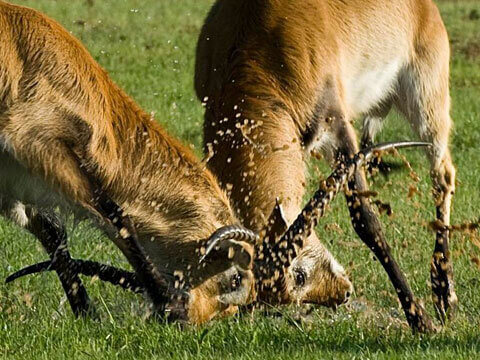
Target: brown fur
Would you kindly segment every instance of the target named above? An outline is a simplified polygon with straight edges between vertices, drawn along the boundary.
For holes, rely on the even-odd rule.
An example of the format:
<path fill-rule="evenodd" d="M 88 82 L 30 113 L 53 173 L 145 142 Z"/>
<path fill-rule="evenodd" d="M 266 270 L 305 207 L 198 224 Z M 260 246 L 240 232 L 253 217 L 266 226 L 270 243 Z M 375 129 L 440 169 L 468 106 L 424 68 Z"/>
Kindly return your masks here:
<path fill-rule="evenodd" d="M 447 35 L 437 8 L 431 0 L 380 1 L 376 0 L 313 0 L 299 1 L 277 0 L 217 0 L 207 18 L 198 41 L 195 81 L 197 95 L 206 107 L 204 128 L 206 149 L 209 153 L 209 166 L 229 192 L 235 208 L 247 226 L 258 229 L 264 225 L 259 219 L 266 218 L 273 207 L 275 196 L 282 199 L 287 219 L 290 223 L 299 211 L 305 184 L 305 161 L 311 148 L 320 148 L 332 164 L 340 157 L 350 156 L 359 149 L 351 121 L 365 116 L 364 145 L 371 143 L 379 125 L 393 105 L 401 111 L 421 138 L 434 144 L 433 150 L 429 152 L 439 219 L 448 226 L 451 199 L 454 189 L 455 172 L 448 149 L 448 139 L 450 127 L 448 82 L 449 72 L 449 47 Z M 316 269 L 311 269 L 304 291 L 296 292 L 294 283 L 289 286 L 294 294 L 289 300 L 324 303 L 344 301 L 344 293 L 350 286 L 345 276 L 332 276 L 330 257 L 315 235 L 312 235 L 298 256 L 300 260 L 314 259 Z M 376 247 L 383 266 L 389 268 L 390 255 L 369 200 L 355 198 L 361 210 L 350 209 L 356 230 L 369 247 Z M 447 288 L 442 290 L 449 299 L 434 298 L 442 312 L 456 301 L 450 269 L 448 273 Z M 436 251 L 436 258 L 449 265 L 447 245 Z M 366 182 L 360 173 L 352 184 L 358 191 L 366 191 Z M 447 243 L 449 233 L 439 234 L 436 243 Z M 431 267 L 440 268 L 437 260 Z M 432 280 L 438 283 L 438 277 L 432 276 Z"/>
<path fill-rule="evenodd" d="M 217 228 L 236 222 L 227 198 L 214 177 L 195 157 L 189 149 L 170 136 L 110 79 L 106 72 L 96 63 L 83 46 L 56 22 L 33 10 L 0 2 L 0 159 L 5 168 L 19 172 L 17 178 L 3 176 L 0 180 L 0 198 L 4 203 L 18 201 L 40 207 L 56 205 L 70 206 L 81 215 L 99 215 L 92 202 L 93 195 L 91 185 L 81 168 L 85 166 L 99 182 L 102 188 L 131 218 L 138 233 L 140 243 L 158 268 L 169 273 L 179 270 L 185 272 L 192 266 L 193 289 L 191 294 L 190 321 L 202 322 L 227 309 L 228 305 L 220 304 L 216 297 L 223 291 L 219 283 L 222 271 L 230 267 L 229 262 L 220 260 L 198 272 L 198 242 L 208 238 Z M 246 268 L 244 277 L 248 287 L 253 288 L 252 272 Z M 246 243 L 240 244 L 252 256 L 252 247 Z M 29 190 L 17 189 L 22 180 L 32 186 L 23 186 Z M 122 248 L 121 240 L 116 239 L 117 244 Z"/>

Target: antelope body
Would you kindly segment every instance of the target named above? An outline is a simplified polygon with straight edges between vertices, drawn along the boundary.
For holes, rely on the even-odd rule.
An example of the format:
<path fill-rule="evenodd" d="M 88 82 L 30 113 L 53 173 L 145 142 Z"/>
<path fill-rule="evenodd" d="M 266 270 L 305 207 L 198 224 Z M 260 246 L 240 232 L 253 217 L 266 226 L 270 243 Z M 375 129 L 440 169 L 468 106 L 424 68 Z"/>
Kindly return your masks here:
<path fill-rule="evenodd" d="M 235 305 L 247 303 L 254 297 L 252 266 L 252 246 L 238 237 L 223 239 L 215 256 L 199 270 L 198 264 L 201 246 L 217 229 L 237 223 L 227 198 L 214 177 L 194 156 L 191 151 L 169 135 L 110 79 L 106 72 L 96 63 L 83 46 L 56 22 L 33 10 L 0 2 L 0 213 L 45 240 L 50 230 L 54 233 L 60 227 L 54 217 L 44 215 L 59 205 L 62 211 L 72 211 L 79 217 L 94 219 L 95 223 L 106 232 L 126 256 L 138 274 L 155 306 L 170 293 L 175 298 L 172 310 L 195 324 L 206 321 L 218 314 L 231 312 Z M 188 297 L 174 289 L 173 274 L 177 271 L 189 277 Z M 42 241 L 53 257 L 55 248 Z M 78 278 L 75 286 L 83 291 Z"/>
<path fill-rule="evenodd" d="M 351 157 L 359 148 L 352 122 L 357 118 L 364 118 L 363 145 L 371 144 L 389 110 L 394 106 L 401 112 L 421 139 L 434 144 L 427 154 L 431 165 L 437 216 L 442 224 L 449 225 L 451 200 L 455 186 L 455 173 L 448 148 L 448 140 L 451 123 L 449 112 L 449 47 L 447 34 L 437 8 L 431 0 L 400 0 L 396 1 L 362 0 L 311 0 L 299 1 L 277 0 L 218 0 L 213 6 L 205 22 L 198 41 L 195 80 L 196 93 L 205 106 L 204 135 L 208 164 L 226 190 L 245 225 L 255 230 L 263 227 L 262 221 L 272 210 L 276 196 L 281 199 L 288 222 L 292 222 L 299 209 L 304 192 L 306 159 L 311 150 L 321 150 L 330 163 Z M 320 303 L 341 302 L 351 290 L 343 271 L 313 233 L 290 266 L 284 300 Z M 405 279 L 391 255 L 378 219 L 368 199 L 356 195 L 367 188 L 364 173 L 357 171 L 355 179 L 348 184 L 353 192 L 346 195 L 354 227 L 361 238 L 373 251 L 388 273 L 398 293 L 410 324 L 419 331 L 428 327 L 421 307 L 416 303 Z M 441 319 L 456 302 L 448 250 L 448 231 L 446 226 L 437 236 L 431 274 L 435 304 Z"/>

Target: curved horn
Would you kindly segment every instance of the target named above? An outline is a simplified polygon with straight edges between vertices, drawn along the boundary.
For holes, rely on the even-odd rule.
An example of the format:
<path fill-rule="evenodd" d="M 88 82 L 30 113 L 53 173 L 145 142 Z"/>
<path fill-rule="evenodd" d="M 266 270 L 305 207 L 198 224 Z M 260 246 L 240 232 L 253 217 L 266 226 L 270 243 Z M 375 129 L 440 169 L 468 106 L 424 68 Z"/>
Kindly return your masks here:
<path fill-rule="evenodd" d="M 98 276 L 100 280 L 108 282 L 114 285 L 122 287 L 123 289 L 132 291 L 136 293 L 141 293 L 145 291 L 144 287 L 140 282 L 135 273 L 111 266 L 92 261 L 76 259 L 72 259 L 72 264 L 74 268 L 70 271 L 91 277 Z M 54 271 L 55 269 L 51 261 L 45 261 L 24 268 L 10 275 L 6 278 L 5 283 L 9 283 L 21 277 L 46 271 Z"/>
<path fill-rule="evenodd" d="M 296 256 L 295 244 L 299 247 L 303 247 L 303 240 L 310 235 L 311 231 L 317 224 L 319 220 L 325 213 L 327 205 L 331 202 L 341 189 L 354 174 L 357 168 L 367 163 L 381 151 L 410 147 L 425 147 L 433 145 L 425 142 L 416 142 L 406 141 L 404 142 L 395 142 L 378 144 L 364 149 L 359 152 L 352 158 L 339 164 L 328 178 L 321 183 L 320 187 L 303 209 L 296 219 L 275 245 L 269 249 L 265 246 L 268 251 L 264 256 L 263 263 L 272 263 L 273 266 L 260 266 L 257 280 L 261 286 L 267 283 L 271 286 L 283 281 L 283 269 L 287 268 Z"/>
<path fill-rule="evenodd" d="M 259 237 L 256 233 L 239 225 L 231 225 L 229 226 L 221 227 L 213 233 L 207 241 L 204 249 L 205 253 L 201 257 L 199 262 L 203 263 L 208 256 L 216 246 L 220 244 L 222 241 L 227 240 L 245 241 L 254 244 L 258 241 Z"/>
<path fill-rule="evenodd" d="M 281 243 L 285 241 L 295 244 L 301 248 L 303 245 L 303 239 L 309 236 L 312 230 L 317 224 L 319 220 L 325 213 L 327 205 L 331 202 L 341 189 L 351 178 L 354 174 L 357 168 L 366 164 L 379 154 L 379 152 L 396 149 L 411 147 L 425 147 L 432 146 L 432 143 L 421 142 L 406 141 L 402 142 L 392 142 L 375 145 L 364 149 L 359 152 L 351 159 L 341 163 L 337 167 L 329 177 L 321 183 L 320 187 L 291 226 L 278 242 L 275 248 L 279 249 L 286 246 Z"/>

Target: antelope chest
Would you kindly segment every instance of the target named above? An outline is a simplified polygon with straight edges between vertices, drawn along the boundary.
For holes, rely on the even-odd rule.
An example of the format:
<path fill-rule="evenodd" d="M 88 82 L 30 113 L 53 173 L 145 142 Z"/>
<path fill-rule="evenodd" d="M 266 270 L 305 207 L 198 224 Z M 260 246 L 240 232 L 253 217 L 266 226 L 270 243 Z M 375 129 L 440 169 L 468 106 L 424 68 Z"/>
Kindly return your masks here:
<path fill-rule="evenodd" d="M 343 73 L 344 97 L 346 106 L 350 116 L 353 117 L 367 113 L 373 108 L 379 105 L 381 102 L 386 100 L 395 89 L 399 73 L 403 64 L 402 59 L 398 58 L 381 64 L 360 66 L 356 66 L 355 68 L 347 69 Z"/>

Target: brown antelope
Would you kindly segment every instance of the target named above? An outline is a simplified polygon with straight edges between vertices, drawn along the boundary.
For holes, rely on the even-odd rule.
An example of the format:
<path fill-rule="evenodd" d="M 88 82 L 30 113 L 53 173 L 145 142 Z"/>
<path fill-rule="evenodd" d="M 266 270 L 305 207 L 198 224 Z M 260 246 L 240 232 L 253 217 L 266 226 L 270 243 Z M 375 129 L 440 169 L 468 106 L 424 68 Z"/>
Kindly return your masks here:
<path fill-rule="evenodd" d="M 196 93 L 205 106 L 204 138 L 209 167 L 229 194 L 235 209 L 247 227 L 258 230 L 274 206 L 274 198 L 279 197 L 283 204 L 287 221 L 291 223 L 298 212 L 304 191 L 306 158 L 311 150 L 321 150 L 330 163 L 349 158 L 357 151 L 358 145 L 352 122 L 356 117 L 364 117 L 363 145 L 370 144 L 392 106 L 401 112 L 421 139 L 434 144 L 426 153 L 430 159 L 437 219 L 446 226 L 437 232 L 431 271 L 433 297 L 439 317 L 444 320 L 448 310 L 455 307 L 457 300 L 453 287 L 452 270 L 448 249 L 450 207 L 455 185 L 455 172 L 448 148 L 448 141 L 451 122 L 449 111 L 449 45 L 446 31 L 437 8 L 432 0 L 406 0 L 390 1 L 368 0 L 311 0 L 299 1 L 277 0 L 216 0 L 206 20 L 198 40 L 195 79 Z M 430 327 L 430 322 L 415 299 L 386 242 L 377 216 L 368 198 L 358 195 L 367 189 L 364 172 L 359 170 L 351 182 L 346 197 L 353 225 L 360 238 L 374 253 L 387 272 L 397 292 L 410 325 L 418 331 Z M 289 301 L 325 302 L 331 282 L 349 283 L 343 271 L 313 233 L 299 250 L 298 255 L 288 268 L 286 287 L 291 296 Z M 351 286 L 345 286 L 346 297 Z"/>
<path fill-rule="evenodd" d="M 289 228 L 284 220 L 281 206 L 278 202 L 268 220 L 263 241 L 255 246 L 255 265 L 254 270 L 256 283 L 256 287 L 260 292 L 261 301 L 286 303 L 299 298 L 298 293 L 291 292 L 289 284 L 288 269 L 297 256 L 296 247 L 303 248 L 304 242 L 310 235 L 313 229 L 324 214 L 328 205 L 352 177 L 360 166 L 374 163 L 378 160 L 379 152 L 395 148 L 419 146 L 428 146 L 432 144 L 417 142 L 398 142 L 379 144 L 362 150 L 351 159 L 341 162 L 330 176 L 320 184 L 320 187 Z M 69 259 L 71 271 L 76 275 L 81 274 L 89 276 L 97 276 L 102 280 L 135 292 L 145 292 L 145 287 L 135 273 L 96 262 L 77 259 Z M 52 266 L 52 260 L 32 265 L 18 271 L 7 278 L 7 283 L 29 274 L 58 269 Z M 215 236 L 216 240 L 208 243 L 200 262 L 205 261 L 223 236 Z M 329 305 L 338 305 L 338 299 L 333 296 L 338 289 L 331 289 Z M 228 312 L 223 315 L 231 314 L 237 310 L 233 308 Z M 222 229 L 218 232 L 228 232 L 228 230 Z"/>
<path fill-rule="evenodd" d="M 78 41 L 53 20 L 31 9 L 0 2 L 0 213 L 30 231 L 40 239 L 49 253 L 75 312 L 80 313 L 88 310 L 88 296 L 79 279 L 69 255 L 57 246 L 65 248 L 65 232 L 51 209 L 58 207 L 64 212 L 73 212 L 77 217 L 93 219 L 96 225 L 106 232 L 127 258 L 159 314 L 196 323 L 204 322 L 221 313 L 230 313 L 237 305 L 249 303 L 255 296 L 252 268 L 254 233 L 238 226 L 227 198 L 214 177 L 189 149 L 171 137 L 147 114 L 115 84 Z M 200 255 L 207 247 L 210 251 L 202 266 L 198 267 Z"/>

